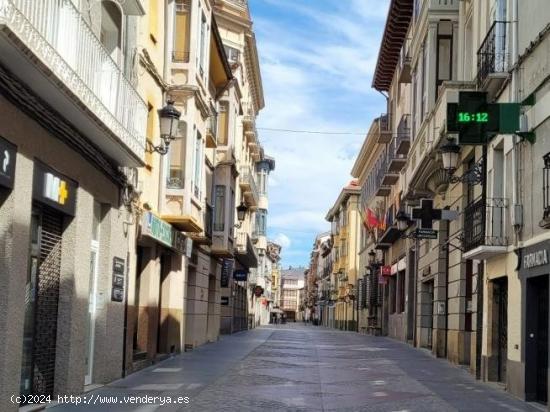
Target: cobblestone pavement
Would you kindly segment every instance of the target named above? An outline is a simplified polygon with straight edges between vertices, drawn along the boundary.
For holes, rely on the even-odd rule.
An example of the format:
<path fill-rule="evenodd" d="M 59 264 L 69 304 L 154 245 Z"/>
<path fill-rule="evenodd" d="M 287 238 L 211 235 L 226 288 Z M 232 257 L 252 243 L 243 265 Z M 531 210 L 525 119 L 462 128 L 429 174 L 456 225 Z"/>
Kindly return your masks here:
<path fill-rule="evenodd" d="M 220 341 L 170 359 L 92 392 L 88 392 L 86 396 L 142 396 L 189 397 L 189 405 L 79 405 L 64 405 L 50 409 L 55 412 L 64 411 L 210 411 L 406 411 L 535 411 L 541 409 L 514 398 L 497 388 L 478 382 L 465 370 L 451 365 L 445 360 L 436 359 L 426 352 L 388 338 L 375 337 L 299 324 L 289 324 L 266 327 L 223 337 Z"/>

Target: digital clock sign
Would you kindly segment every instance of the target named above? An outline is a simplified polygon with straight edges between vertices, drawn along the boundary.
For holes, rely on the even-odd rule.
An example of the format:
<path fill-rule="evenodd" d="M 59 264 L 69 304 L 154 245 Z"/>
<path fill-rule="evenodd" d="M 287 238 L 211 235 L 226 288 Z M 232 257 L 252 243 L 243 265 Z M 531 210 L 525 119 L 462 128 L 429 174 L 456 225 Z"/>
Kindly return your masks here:
<path fill-rule="evenodd" d="M 489 113 L 485 111 L 483 112 L 458 112 L 457 115 L 457 121 L 460 123 L 488 123 L 489 121 Z"/>

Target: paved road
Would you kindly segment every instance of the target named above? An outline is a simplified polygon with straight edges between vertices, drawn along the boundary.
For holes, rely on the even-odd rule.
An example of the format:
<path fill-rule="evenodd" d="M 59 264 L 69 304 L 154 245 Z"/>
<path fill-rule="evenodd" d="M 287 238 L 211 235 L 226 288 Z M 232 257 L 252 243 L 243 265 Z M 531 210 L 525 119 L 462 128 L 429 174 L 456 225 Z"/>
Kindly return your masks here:
<path fill-rule="evenodd" d="M 298 324 L 290 324 L 261 328 L 224 337 L 220 341 L 170 359 L 85 395 L 97 400 L 99 396 L 142 396 L 189 397 L 189 403 L 177 405 L 83 405 L 77 406 L 65 405 L 52 408 L 51 412 L 72 411 L 253 411 L 423 411 L 535 411 L 540 409 L 516 399 L 496 388 L 475 381 L 469 373 L 442 360 L 435 359 L 429 354 L 388 338 L 375 337 Z"/>

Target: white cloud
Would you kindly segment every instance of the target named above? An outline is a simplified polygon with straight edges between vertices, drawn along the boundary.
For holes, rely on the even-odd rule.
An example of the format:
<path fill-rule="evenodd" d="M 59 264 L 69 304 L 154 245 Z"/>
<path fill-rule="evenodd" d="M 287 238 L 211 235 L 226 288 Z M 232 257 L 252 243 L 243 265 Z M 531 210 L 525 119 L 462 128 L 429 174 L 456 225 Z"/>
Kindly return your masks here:
<path fill-rule="evenodd" d="M 284 249 L 286 249 L 290 247 L 292 243 L 290 238 L 284 234 L 283 233 L 279 233 L 274 239 L 274 242 L 279 245 Z"/>
<path fill-rule="evenodd" d="M 257 35 L 266 105 L 258 120 L 261 141 L 267 153 L 276 159 L 276 168 L 271 177 L 270 189 L 269 232 L 277 237 L 284 236 L 290 245 L 283 249 L 284 264 L 307 264 L 312 243 L 317 233 L 325 231 L 330 227 L 324 218 L 343 186 L 349 182 L 352 165 L 365 136 L 361 135 L 329 135 L 265 131 L 260 128 L 361 132 L 366 133 L 373 118 L 385 110 L 385 99 L 370 88 L 387 11 L 388 0 L 351 0 L 340 2 L 329 0 L 304 1 L 288 0 L 258 0 L 252 3 L 254 25 Z"/>

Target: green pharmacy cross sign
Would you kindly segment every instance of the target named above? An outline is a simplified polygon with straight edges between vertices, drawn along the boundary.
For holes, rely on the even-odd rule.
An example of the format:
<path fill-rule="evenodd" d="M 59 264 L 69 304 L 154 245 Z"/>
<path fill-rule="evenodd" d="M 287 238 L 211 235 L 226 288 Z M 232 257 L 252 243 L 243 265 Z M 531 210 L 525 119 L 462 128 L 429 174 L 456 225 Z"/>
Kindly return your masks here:
<path fill-rule="evenodd" d="M 447 133 L 456 133 L 459 135 L 458 144 L 479 145 L 486 144 L 495 134 L 511 134 L 516 133 L 519 129 L 520 105 L 516 103 L 487 103 L 487 92 L 459 92 L 459 103 L 448 103 L 447 108 Z"/>

